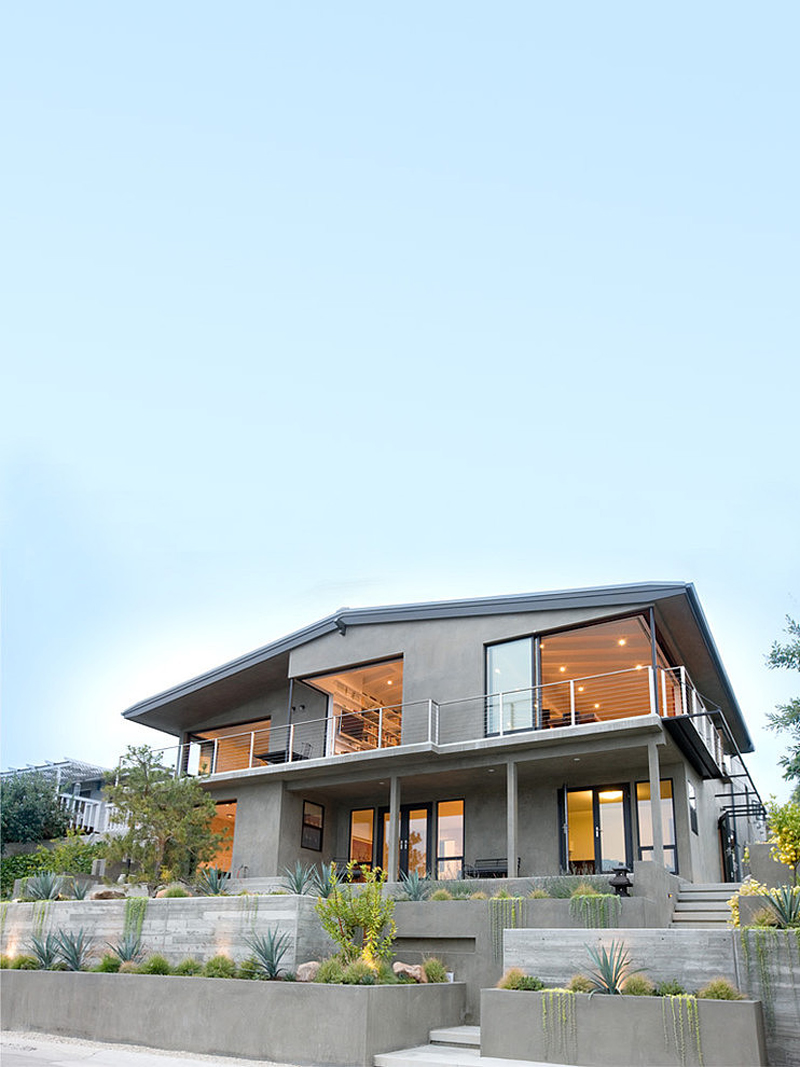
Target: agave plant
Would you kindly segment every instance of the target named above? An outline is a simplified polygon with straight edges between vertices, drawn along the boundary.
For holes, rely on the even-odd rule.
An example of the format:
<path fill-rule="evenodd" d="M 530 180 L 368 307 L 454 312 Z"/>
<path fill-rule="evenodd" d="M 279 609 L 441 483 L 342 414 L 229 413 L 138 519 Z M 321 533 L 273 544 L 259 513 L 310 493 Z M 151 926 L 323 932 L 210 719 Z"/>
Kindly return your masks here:
<path fill-rule="evenodd" d="M 198 875 L 196 883 L 196 889 L 202 895 L 210 895 L 214 896 L 227 894 L 227 888 L 231 877 L 230 872 L 225 871 L 220 868 L 212 867 L 202 869 Z"/>
<path fill-rule="evenodd" d="M 58 939 L 54 934 L 49 933 L 42 936 L 32 936 L 28 945 L 28 951 L 37 961 L 39 967 L 44 970 L 51 970 L 60 958 Z"/>
<path fill-rule="evenodd" d="M 135 933 L 130 931 L 125 933 L 121 940 L 114 944 L 107 942 L 106 943 L 113 953 L 123 962 L 131 962 L 138 963 L 144 958 L 145 952 L 140 937 Z"/>
<path fill-rule="evenodd" d="M 257 969 L 268 979 L 275 979 L 279 977 L 281 971 L 280 962 L 288 950 L 290 942 L 290 936 L 288 932 L 279 932 L 277 929 L 268 930 L 265 936 L 254 936 L 246 941 L 252 951 L 257 963 Z"/>
<path fill-rule="evenodd" d="M 71 889 L 72 895 L 75 900 L 84 900 L 86 897 L 91 884 L 87 882 L 80 882 L 73 878 Z"/>
<path fill-rule="evenodd" d="M 82 927 L 75 933 L 68 931 L 59 931 L 56 935 L 60 960 L 65 964 L 67 969 L 71 971 L 81 971 L 86 963 L 90 954 L 93 939 L 86 934 Z"/>
<path fill-rule="evenodd" d="M 314 869 L 312 873 L 312 879 L 311 884 L 313 891 L 318 897 L 325 898 L 329 897 L 334 887 L 340 884 L 343 880 L 343 876 L 338 871 L 335 863 L 327 864 L 323 863 L 320 870 Z"/>
<path fill-rule="evenodd" d="M 293 869 L 286 867 L 282 873 L 282 880 L 283 888 L 292 894 L 301 895 L 305 894 L 313 882 L 314 878 L 314 874 L 312 869 L 297 861 Z"/>
<path fill-rule="evenodd" d="M 781 927 L 800 927 L 800 887 L 784 885 L 771 890 L 768 897 L 769 902 L 776 913 Z"/>
<path fill-rule="evenodd" d="M 25 883 L 24 899 L 31 901 L 38 900 L 50 900 L 57 899 L 62 889 L 63 879 L 52 872 L 43 871 L 29 877 Z"/>
<path fill-rule="evenodd" d="M 428 898 L 431 892 L 431 886 L 429 880 L 425 878 L 421 878 L 417 871 L 413 871 L 409 873 L 401 872 L 400 876 L 403 890 L 409 901 L 422 901 Z"/>
<path fill-rule="evenodd" d="M 599 949 L 591 946 L 586 946 L 589 955 L 597 970 L 589 972 L 589 977 L 594 987 L 593 991 L 598 993 L 620 995 L 625 981 L 631 976 L 642 972 L 644 968 L 632 968 L 630 955 L 624 943 L 613 940 L 608 949 L 601 945 Z"/>

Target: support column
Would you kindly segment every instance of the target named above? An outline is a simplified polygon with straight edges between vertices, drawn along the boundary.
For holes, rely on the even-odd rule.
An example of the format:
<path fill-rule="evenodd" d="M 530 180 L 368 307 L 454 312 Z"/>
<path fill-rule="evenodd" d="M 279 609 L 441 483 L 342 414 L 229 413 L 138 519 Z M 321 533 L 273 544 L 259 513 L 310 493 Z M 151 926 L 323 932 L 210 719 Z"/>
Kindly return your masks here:
<path fill-rule="evenodd" d="M 399 881 L 399 851 L 400 815 L 400 780 L 395 774 L 390 780 L 389 808 L 387 881 Z"/>
<path fill-rule="evenodd" d="M 660 786 L 660 766 L 657 745 L 655 741 L 648 741 L 648 760 L 651 812 L 652 836 L 653 850 L 652 855 L 653 861 L 663 866 L 664 862 L 663 837 L 663 825 Z"/>
<path fill-rule="evenodd" d="M 508 878 L 517 877 L 518 839 L 518 782 L 517 765 L 512 759 L 507 764 L 507 850 Z"/>

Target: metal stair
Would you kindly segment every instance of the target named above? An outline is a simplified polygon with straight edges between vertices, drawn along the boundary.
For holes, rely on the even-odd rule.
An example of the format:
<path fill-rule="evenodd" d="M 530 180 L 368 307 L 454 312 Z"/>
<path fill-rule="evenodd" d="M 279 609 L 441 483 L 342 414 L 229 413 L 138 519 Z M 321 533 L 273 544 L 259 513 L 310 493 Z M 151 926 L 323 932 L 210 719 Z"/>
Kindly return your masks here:
<path fill-rule="evenodd" d="M 727 901 L 740 887 L 741 883 L 720 883 L 698 884 L 684 883 L 679 890 L 676 901 L 671 926 L 679 928 L 725 929 L 731 919 L 731 912 Z"/>

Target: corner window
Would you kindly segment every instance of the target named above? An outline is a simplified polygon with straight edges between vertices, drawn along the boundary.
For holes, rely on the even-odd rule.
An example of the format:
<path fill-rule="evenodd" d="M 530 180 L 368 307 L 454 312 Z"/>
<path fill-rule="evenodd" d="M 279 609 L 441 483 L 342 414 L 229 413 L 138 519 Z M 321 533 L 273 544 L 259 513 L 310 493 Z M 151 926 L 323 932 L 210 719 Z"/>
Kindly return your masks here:
<path fill-rule="evenodd" d="M 336 754 L 398 746 L 401 742 L 403 689 L 403 659 L 395 659 L 326 675 L 303 679 L 304 683 L 329 695 L 327 753 Z"/>
<path fill-rule="evenodd" d="M 660 815 L 662 822 L 663 845 L 665 866 L 673 874 L 678 874 L 672 780 L 660 780 Z M 638 782 L 636 786 L 637 810 L 639 833 L 639 858 L 645 860 L 653 859 L 653 815 L 649 782 Z"/>
<path fill-rule="evenodd" d="M 688 803 L 691 830 L 694 834 L 698 834 L 697 798 L 695 789 L 691 782 L 687 783 Z"/>

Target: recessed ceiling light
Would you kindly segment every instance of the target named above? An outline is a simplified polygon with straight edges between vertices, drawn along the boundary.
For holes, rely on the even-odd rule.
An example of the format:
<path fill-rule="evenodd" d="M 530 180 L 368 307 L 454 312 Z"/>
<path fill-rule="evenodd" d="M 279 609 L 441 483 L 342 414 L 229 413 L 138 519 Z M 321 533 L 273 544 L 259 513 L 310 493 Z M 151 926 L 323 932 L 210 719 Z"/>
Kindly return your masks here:
<path fill-rule="evenodd" d="M 564 673 L 566 671 L 566 667 L 565 666 L 561 666 L 559 669 L 561 673 Z"/>
<path fill-rule="evenodd" d="M 600 704 L 599 703 L 595 703 L 594 707 L 596 708 L 594 709 L 598 709 L 600 708 Z"/>
<path fill-rule="evenodd" d="M 641 664 L 637 664 L 636 667 L 637 670 L 639 670 L 643 669 L 643 665 Z"/>
<path fill-rule="evenodd" d="M 626 638 L 622 638 L 618 640 L 618 645 L 622 646 L 626 645 Z"/>
<path fill-rule="evenodd" d="M 387 685 L 391 685 L 393 684 L 393 680 L 389 679 L 388 681 L 387 679 Z"/>
<path fill-rule="evenodd" d="M 488 773 L 495 773 L 495 768 L 488 768 Z"/>
<path fill-rule="evenodd" d="M 581 686 L 578 687 L 578 692 L 583 692 L 585 687 Z"/>

